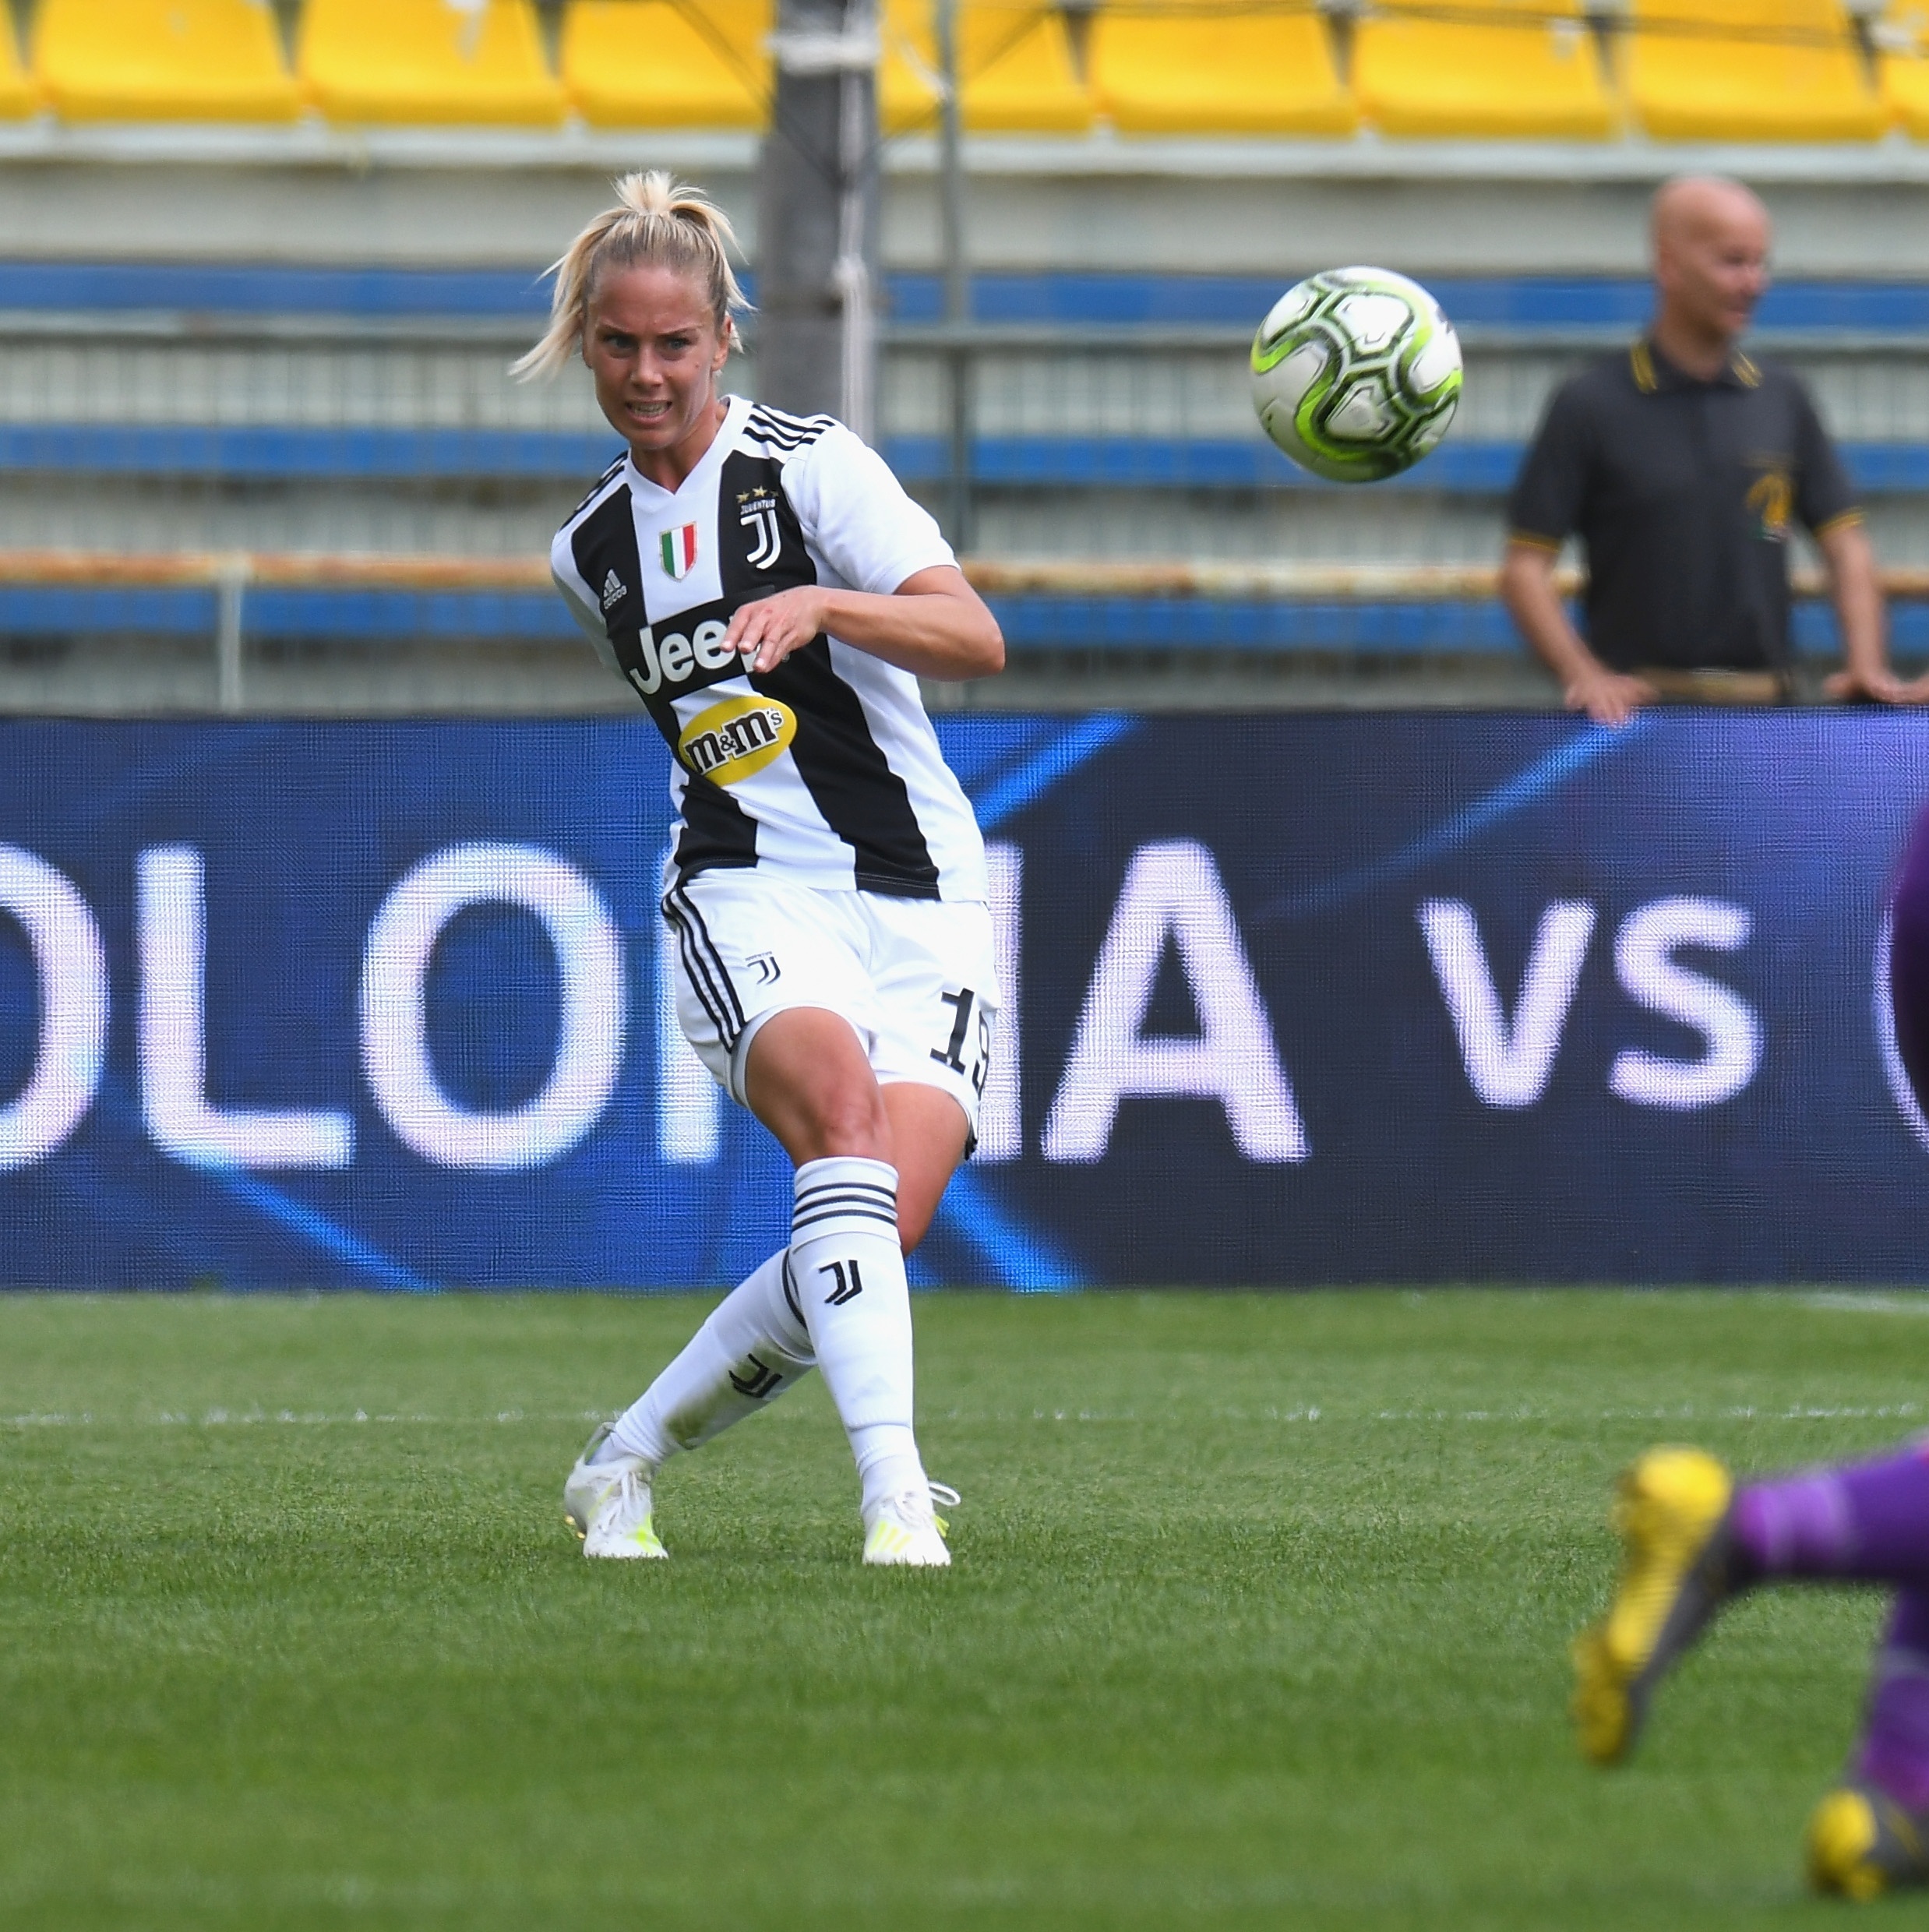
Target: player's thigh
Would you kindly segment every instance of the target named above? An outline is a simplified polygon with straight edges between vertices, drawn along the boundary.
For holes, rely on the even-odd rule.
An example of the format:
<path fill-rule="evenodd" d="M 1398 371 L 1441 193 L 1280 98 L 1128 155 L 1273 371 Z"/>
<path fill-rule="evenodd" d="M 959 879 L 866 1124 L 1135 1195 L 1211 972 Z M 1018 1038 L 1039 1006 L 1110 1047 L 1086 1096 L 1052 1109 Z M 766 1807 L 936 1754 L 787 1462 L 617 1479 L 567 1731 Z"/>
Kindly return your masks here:
<path fill-rule="evenodd" d="M 823 1007 L 806 1005 L 773 1013 L 743 1054 L 740 1083 L 746 1104 L 798 1165 L 820 1158 L 847 1156 L 887 1160 L 891 1158 L 892 1125 L 862 1038 L 841 1014 Z"/>
<path fill-rule="evenodd" d="M 897 1080 L 880 1088 L 883 1107 L 890 1126 L 893 1163 L 898 1173 L 897 1205 L 901 1240 L 907 1254 L 922 1242 L 955 1169 L 964 1157 L 971 1126 L 961 1107 L 949 1094 L 936 1087 Z"/>
<path fill-rule="evenodd" d="M 955 1102 L 965 1123 L 965 1149 L 975 1141 L 980 1099 L 996 1033 L 1000 1003 L 993 929 L 988 909 L 980 904 L 864 897 L 871 929 L 870 970 L 879 1024 L 870 1061 L 880 1084 L 908 1083 L 944 1092 Z"/>
<path fill-rule="evenodd" d="M 748 869 L 718 869 L 672 887 L 663 897 L 662 910 L 674 942 L 675 1003 L 679 1028 L 707 1070 L 734 1098 L 747 1105 L 744 1070 L 750 1049 L 762 1028 L 778 1014 L 801 1008 L 824 1009 L 848 1022 L 868 1062 L 878 1026 L 875 995 L 865 954 L 865 936 L 846 901 L 855 895 L 822 892 Z"/>

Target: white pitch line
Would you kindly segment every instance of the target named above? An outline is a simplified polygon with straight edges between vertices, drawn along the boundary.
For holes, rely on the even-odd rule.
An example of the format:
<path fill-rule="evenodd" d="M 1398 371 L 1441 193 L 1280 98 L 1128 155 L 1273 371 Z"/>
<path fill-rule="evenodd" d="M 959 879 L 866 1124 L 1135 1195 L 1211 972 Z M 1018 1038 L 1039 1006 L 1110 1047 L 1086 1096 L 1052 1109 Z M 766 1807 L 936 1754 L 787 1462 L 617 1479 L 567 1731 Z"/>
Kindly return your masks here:
<path fill-rule="evenodd" d="M 0 1416 L 0 1427 L 26 1428 L 106 1427 L 354 1426 L 369 1426 L 458 1427 L 498 1425 L 599 1423 L 609 1419 L 603 1410 L 531 1413 L 514 1408 L 487 1416 L 450 1418 L 420 1413 L 372 1413 L 361 1410 L 345 1413 L 249 1411 L 237 1412 L 217 1407 L 197 1414 L 166 1411 L 149 1416 L 115 1418 L 86 1412 L 41 1412 Z"/>
<path fill-rule="evenodd" d="M 1480 1425 L 1524 1423 L 1732 1422 L 1735 1421 L 1909 1420 L 1924 1415 L 1924 1404 L 1905 1402 L 1880 1405 L 1797 1405 L 1784 1407 L 1746 1405 L 1703 1409 L 1691 1405 L 1588 1410 L 1550 1408 L 1345 1411 L 1319 1405 L 1253 1410 L 1216 1408 L 1204 1412 L 1211 1419 L 1234 1423 L 1402 1423 Z M 950 1424 L 1008 1424 L 1024 1422 L 1129 1424 L 1170 1419 L 1163 1415 L 1151 1418 L 1132 1411 L 1035 1408 L 1028 1413 L 948 1411 L 936 1419 Z"/>
<path fill-rule="evenodd" d="M 1829 1312 L 1929 1317 L 1929 1292 L 1862 1294 L 1844 1291 L 1819 1291 L 1800 1296 L 1803 1306 Z"/>

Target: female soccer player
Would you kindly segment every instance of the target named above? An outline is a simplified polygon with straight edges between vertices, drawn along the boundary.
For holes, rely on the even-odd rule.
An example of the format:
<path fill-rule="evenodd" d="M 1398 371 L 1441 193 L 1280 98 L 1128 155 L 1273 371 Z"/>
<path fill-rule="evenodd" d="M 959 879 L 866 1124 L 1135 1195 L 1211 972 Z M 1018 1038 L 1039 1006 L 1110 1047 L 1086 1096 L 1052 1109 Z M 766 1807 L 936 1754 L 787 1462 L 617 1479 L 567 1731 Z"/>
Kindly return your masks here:
<path fill-rule="evenodd" d="M 1844 1777 L 1811 1814 L 1806 1845 L 1811 1880 L 1818 1890 L 1858 1899 L 1929 1882 L 1929 1440 L 1874 1461 L 1738 1486 L 1719 1461 L 1696 1449 L 1659 1448 L 1645 1454 L 1621 1479 L 1614 1518 L 1624 1547 L 1622 1574 L 1609 1614 L 1576 1639 L 1574 1712 L 1584 1752 L 1599 1763 L 1617 1763 L 1632 1749 L 1655 1687 L 1726 1602 L 1754 1585 L 1775 1581 L 1885 1583 L 1898 1593 L 1877 1655 L 1861 1736 Z M 1890 971 L 1897 1044 L 1917 1099 L 1929 1109 L 1929 813 L 1913 833 L 1895 892 Z"/>
<path fill-rule="evenodd" d="M 605 415 L 629 446 L 555 537 L 554 579 L 603 658 L 636 689 L 672 749 L 678 820 L 661 904 L 676 940 L 679 1024 L 712 1076 L 771 1130 L 796 1165 L 791 1240 L 733 1291 L 630 1410 L 588 1444 L 565 1486 L 565 1511 L 591 1557 L 660 1557 L 651 1490 L 662 1463 L 771 1402 L 814 1366 L 823 1373 L 858 1465 L 867 1564 L 943 1567 L 950 1560 L 913 1432 L 912 1332 L 903 1257 L 923 1235 L 953 1169 L 969 1150 L 998 1007 L 982 843 L 967 801 L 940 755 L 916 679 L 976 678 L 1002 668 L 1003 638 L 931 519 L 853 432 L 827 416 L 795 417 L 718 391 L 743 301 L 728 263 L 729 224 L 704 197 L 656 172 L 628 177 L 557 263 L 550 328 L 517 372 L 550 372 L 580 354 Z"/>

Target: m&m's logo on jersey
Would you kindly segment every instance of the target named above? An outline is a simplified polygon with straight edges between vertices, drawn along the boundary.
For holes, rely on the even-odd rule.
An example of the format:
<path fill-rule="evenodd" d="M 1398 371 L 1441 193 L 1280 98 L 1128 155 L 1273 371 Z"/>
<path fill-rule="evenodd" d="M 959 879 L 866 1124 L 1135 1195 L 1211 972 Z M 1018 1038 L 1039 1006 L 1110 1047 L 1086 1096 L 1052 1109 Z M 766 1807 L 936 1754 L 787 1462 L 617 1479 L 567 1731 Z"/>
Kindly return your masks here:
<path fill-rule="evenodd" d="M 733 698 L 707 709 L 684 728 L 677 742 L 678 757 L 689 773 L 726 787 L 754 775 L 778 759 L 795 738 L 797 720 L 789 707 L 763 696 Z"/>
<path fill-rule="evenodd" d="M 696 562 L 697 552 L 697 524 L 692 523 L 663 532 L 660 538 L 660 550 L 663 570 L 670 579 L 679 581 L 687 575 Z"/>

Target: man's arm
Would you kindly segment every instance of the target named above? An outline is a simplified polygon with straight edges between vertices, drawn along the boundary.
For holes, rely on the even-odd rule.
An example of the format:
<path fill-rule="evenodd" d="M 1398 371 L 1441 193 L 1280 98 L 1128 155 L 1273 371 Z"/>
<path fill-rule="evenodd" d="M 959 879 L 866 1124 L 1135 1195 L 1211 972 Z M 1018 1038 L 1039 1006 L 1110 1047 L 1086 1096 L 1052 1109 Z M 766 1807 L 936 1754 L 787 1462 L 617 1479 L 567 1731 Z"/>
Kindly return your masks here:
<path fill-rule="evenodd" d="M 1535 654 L 1561 683 L 1566 706 L 1603 724 L 1621 725 L 1642 704 L 1653 700 L 1659 694 L 1644 680 L 1613 672 L 1596 658 L 1571 622 L 1555 581 L 1556 553 L 1545 546 L 1516 539 L 1508 543 L 1501 568 L 1499 588 L 1504 604 Z"/>
<path fill-rule="evenodd" d="M 1895 675 L 1887 661 L 1885 610 L 1871 544 L 1860 519 L 1850 515 L 1824 527 L 1816 534 L 1844 646 L 1844 668 L 1825 681 L 1825 695 L 1843 701 L 1864 700 L 1892 704 L 1929 700 L 1929 679 L 1908 684 Z"/>

